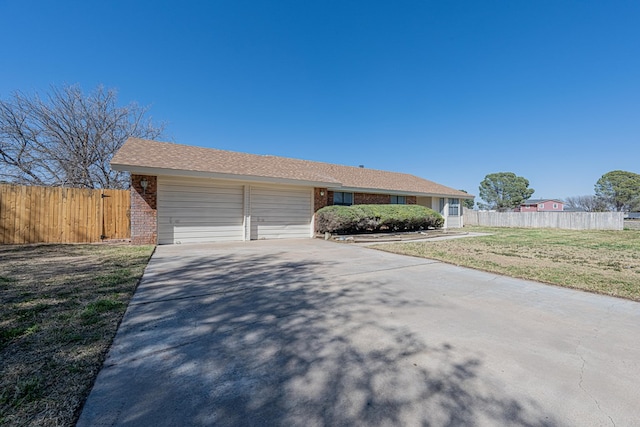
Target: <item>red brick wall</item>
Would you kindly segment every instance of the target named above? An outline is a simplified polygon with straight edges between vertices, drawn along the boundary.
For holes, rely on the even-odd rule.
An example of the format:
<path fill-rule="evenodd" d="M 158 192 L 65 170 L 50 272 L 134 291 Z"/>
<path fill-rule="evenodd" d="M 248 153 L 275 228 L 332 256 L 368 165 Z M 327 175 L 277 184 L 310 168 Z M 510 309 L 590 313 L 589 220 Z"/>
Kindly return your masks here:
<path fill-rule="evenodd" d="M 359 204 L 390 204 L 390 199 L 391 201 L 390 195 L 386 194 L 378 194 L 358 193 L 354 193 L 354 204 L 358 205 Z"/>
<path fill-rule="evenodd" d="M 333 191 L 328 191 L 327 194 L 327 206 L 331 206 L 333 205 L 333 201 L 334 193 Z"/>
<path fill-rule="evenodd" d="M 132 244 L 138 245 L 149 244 L 157 245 L 157 176 L 150 176 L 136 175 L 132 174 L 131 179 L 131 238 Z M 139 183 L 143 178 L 147 179 L 148 185 L 145 192 Z"/>
<path fill-rule="evenodd" d="M 314 213 L 320 209 L 333 203 L 333 192 L 331 192 L 331 199 L 329 199 L 329 191 L 325 188 L 314 188 Z M 325 195 L 321 195 L 322 192 Z M 331 203 L 328 201 L 331 200 Z"/>
<path fill-rule="evenodd" d="M 388 194 L 358 193 L 354 193 L 354 204 L 390 204 L 391 196 Z M 333 191 L 329 191 L 325 188 L 314 188 L 314 212 L 324 207 L 333 205 Z M 406 204 L 417 204 L 417 196 L 405 196 Z M 324 196 L 319 195 L 324 192 Z"/>

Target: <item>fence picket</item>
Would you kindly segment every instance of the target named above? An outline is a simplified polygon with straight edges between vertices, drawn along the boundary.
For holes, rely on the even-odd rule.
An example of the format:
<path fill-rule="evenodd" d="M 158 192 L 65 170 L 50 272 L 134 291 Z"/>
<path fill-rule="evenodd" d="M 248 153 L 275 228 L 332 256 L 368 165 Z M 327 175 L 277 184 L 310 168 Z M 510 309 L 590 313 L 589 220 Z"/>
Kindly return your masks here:
<path fill-rule="evenodd" d="M 107 239 L 130 239 L 129 213 L 130 205 L 130 190 L 97 190 L 53 187 L 25 186 L 10 184 L 0 184 L 0 244 L 45 243 L 88 243 L 101 241 L 103 208 L 101 195 L 103 191 L 111 197 L 105 199 L 108 206 L 104 211 L 105 233 Z"/>
<path fill-rule="evenodd" d="M 509 212 L 483 212 L 464 209 L 464 224 L 495 227 L 547 228 L 553 228 L 579 230 L 587 230 L 591 229 L 600 230 L 622 230 L 624 215 L 622 212 Z"/>

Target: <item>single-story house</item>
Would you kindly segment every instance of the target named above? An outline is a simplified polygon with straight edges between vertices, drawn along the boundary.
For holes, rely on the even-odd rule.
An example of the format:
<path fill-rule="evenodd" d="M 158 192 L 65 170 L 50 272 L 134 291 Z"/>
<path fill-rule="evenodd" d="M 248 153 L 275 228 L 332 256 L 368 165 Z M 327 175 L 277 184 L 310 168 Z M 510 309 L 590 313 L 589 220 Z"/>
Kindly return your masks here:
<path fill-rule="evenodd" d="M 327 205 L 374 204 L 417 204 L 429 207 L 441 213 L 445 218 L 445 228 L 463 227 L 460 199 L 473 198 L 472 195 L 408 174 L 265 155 L 257 155 L 133 138 L 129 138 L 111 160 L 111 166 L 114 170 L 131 172 L 131 236 L 133 244 L 172 244 L 198 242 L 236 241 L 262 239 L 314 237 L 314 212 Z"/>
<path fill-rule="evenodd" d="M 515 212 L 556 212 L 564 210 L 564 203 L 562 200 L 554 199 L 530 199 L 522 202 L 520 206 L 514 209 Z"/>

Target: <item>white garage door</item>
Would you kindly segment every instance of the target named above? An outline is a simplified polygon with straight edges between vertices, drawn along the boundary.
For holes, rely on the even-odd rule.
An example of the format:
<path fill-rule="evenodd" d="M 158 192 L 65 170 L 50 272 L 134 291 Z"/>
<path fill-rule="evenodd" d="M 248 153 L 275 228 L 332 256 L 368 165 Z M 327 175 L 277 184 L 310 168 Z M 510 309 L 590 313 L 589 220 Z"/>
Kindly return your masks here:
<path fill-rule="evenodd" d="M 163 244 L 208 242 L 219 241 L 232 241 L 243 240 L 243 186 L 232 184 L 228 185 L 200 179 L 158 177 L 158 243 Z"/>
<path fill-rule="evenodd" d="M 311 234 L 312 200 L 310 188 L 288 187 L 267 187 L 251 186 L 251 239 L 304 238 L 309 238 Z"/>

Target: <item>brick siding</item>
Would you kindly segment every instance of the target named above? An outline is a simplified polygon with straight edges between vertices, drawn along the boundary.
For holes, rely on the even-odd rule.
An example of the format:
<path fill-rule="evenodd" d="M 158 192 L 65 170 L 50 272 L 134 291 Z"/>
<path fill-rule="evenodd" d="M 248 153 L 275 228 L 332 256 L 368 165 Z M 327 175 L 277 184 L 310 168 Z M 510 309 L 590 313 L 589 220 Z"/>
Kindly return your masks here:
<path fill-rule="evenodd" d="M 157 176 L 151 176 L 137 175 L 131 174 L 131 240 L 133 245 L 157 244 Z M 140 182 L 144 177 L 148 183 L 146 191 L 140 186 Z"/>
<path fill-rule="evenodd" d="M 354 193 L 354 204 L 358 205 L 359 204 L 390 204 L 391 199 L 390 195 L 386 194 L 380 194 L 358 193 Z"/>
<path fill-rule="evenodd" d="M 391 199 L 391 195 L 387 194 L 359 193 L 354 193 L 354 204 L 390 204 Z M 325 188 L 314 188 L 314 212 L 324 207 L 333 205 L 333 199 L 334 193 L 333 191 L 329 191 Z M 417 204 L 417 196 L 405 196 L 406 204 Z M 324 192 L 324 196 L 321 196 L 320 192 Z"/>
<path fill-rule="evenodd" d="M 314 188 L 314 212 L 315 212 L 324 207 L 332 204 L 333 196 L 333 192 L 328 192 L 327 188 Z M 329 193 L 331 193 L 331 199 L 329 199 Z M 321 195 L 322 192 L 325 195 Z M 331 203 L 328 201 L 331 200 Z"/>

